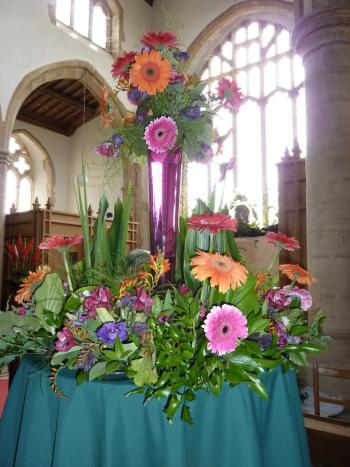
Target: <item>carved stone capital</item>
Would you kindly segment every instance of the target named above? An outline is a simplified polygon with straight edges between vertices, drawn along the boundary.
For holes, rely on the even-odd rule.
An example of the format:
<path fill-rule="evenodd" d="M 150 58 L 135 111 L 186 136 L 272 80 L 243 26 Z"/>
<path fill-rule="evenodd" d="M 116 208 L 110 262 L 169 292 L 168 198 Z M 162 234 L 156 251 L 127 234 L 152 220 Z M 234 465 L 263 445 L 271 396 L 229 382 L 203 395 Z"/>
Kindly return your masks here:
<path fill-rule="evenodd" d="M 292 39 L 296 51 L 304 57 L 311 52 L 331 45 L 342 44 L 346 44 L 350 46 L 350 6 L 343 8 L 330 8 L 312 13 L 300 19 L 293 32 Z"/>
<path fill-rule="evenodd" d="M 0 164 L 4 164 L 8 166 L 10 165 L 9 153 L 10 152 L 2 149 L 0 149 Z"/>

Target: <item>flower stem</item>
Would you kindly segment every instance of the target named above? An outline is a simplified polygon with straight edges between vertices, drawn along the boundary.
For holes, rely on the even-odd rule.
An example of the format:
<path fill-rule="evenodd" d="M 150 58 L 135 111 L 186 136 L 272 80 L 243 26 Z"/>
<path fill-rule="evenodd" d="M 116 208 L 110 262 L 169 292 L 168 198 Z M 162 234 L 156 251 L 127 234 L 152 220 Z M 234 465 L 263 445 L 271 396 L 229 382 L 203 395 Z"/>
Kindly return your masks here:
<path fill-rule="evenodd" d="M 66 272 L 68 285 L 69 287 L 70 292 L 73 293 L 73 288 L 71 276 L 69 264 L 67 258 L 67 254 L 66 252 L 62 252 L 63 256 L 64 264 Z"/>
<path fill-rule="evenodd" d="M 280 248 L 278 248 L 269 266 L 267 270 L 268 273 L 270 273 L 274 265 L 279 257 L 280 254 L 282 249 Z"/>

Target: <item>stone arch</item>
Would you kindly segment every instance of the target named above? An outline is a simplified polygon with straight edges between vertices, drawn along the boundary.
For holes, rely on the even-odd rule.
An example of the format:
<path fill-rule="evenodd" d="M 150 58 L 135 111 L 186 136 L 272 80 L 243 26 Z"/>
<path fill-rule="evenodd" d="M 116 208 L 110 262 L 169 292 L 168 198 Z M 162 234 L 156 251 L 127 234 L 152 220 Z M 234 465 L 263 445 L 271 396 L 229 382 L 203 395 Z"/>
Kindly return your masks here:
<path fill-rule="evenodd" d="M 56 173 L 54 165 L 50 155 L 42 143 L 29 131 L 25 129 L 19 129 L 21 128 L 13 130 L 12 134 L 21 137 L 22 135 L 29 139 L 33 143 L 39 148 L 44 157 L 44 169 L 46 173 L 47 177 L 47 191 L 48 197 L 50 197 L 54 206 L 55 202 L 55 193 L 56 177 Z M 41 201 L 46 201 L 45 199 Z"/>
<path fill-rule="evenodd" d="M 294 24 L 294 7 L 292 3 L 288 1 L 278 0 L 249 0 L 236 4 L 230 7 L 206 26 L 192 42 L 188 48 L 190 59 L 187 65 L 187 71 L 193 73 L 199 73 L 207 60 L 209 55 L 228 33 L 237 27 L 243 20 L 254 20 L 259 19 L 278 23 L 292 31 Z"/>
<path fill-rule="evenodd" d="M 12 96 L 8 107 L 5 121 L 0 129 L 0 148 L 8 149 L 9 142 L 14 125 L 19 109 L 26 98 L 38 87 L 48 82 L 61 79 L 73 79 L 78 80 L 85 85 L 98 101 L 101 96 L 101 88 L 111 86 L 102 76 L 90 63 L 80 60 L 67 60 L 43 66 L 27 74 L 20 82 L 16 88 Z"/>

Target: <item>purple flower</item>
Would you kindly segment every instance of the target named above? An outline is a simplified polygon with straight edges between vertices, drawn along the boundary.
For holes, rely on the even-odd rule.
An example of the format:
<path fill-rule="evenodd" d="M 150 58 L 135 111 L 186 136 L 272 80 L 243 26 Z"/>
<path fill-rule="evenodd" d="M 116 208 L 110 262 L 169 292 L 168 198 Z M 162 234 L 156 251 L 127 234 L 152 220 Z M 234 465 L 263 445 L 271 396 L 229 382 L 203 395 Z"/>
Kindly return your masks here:
<path fill-rule="evenodd" d="M 137 105 L 148 97 L 150 96 L 145 92 L 142 92 L 138 89 L 134 87 L 128 91 L 127 96 L 129 100 L 132 104 Z"/>
<path fill-rule="evenodd" d="M 201 303 L 200 306 L 199 316 L 199 320 L 204 321 L 205 317 L 206 317 L 207 311 L 203 303 Z"/>
<path fill-rule="evenodd" d="M 81 362 L 81 363 L 78 364 L 78 368 L 81 369 L 86 372 L 89 372 L 92 367 L 96 362 L 96 357 L 94 353 L 95 352 L 89 351 L 84 357 Z"/>
<path fill-rule="evenodd" d="M 268 307 L 267 316 L 269 318 L 274 318 L 276 316 L 277 312 L 278 311 L 274 308 L 270 306 Z"/>
<path fill-rule="evenodd" d="M 126 339 L 126 327 L 124 322 L 114 323 L 116 322 L 107 322 L 102 325 L 96 332 L 97 337 L 107 344 L 110 345 L 114 344 L 117 336 L 119 336 L 121 342 L 124 342 Z"/>
<path fill-rule="evenodd" d="M 169 321 L 170 319 L 170 317 L 168 315 L 164 314 L 163 314 L 158 317 L 158 321 L 163 324 Z"/>
<path fill-rule="evenodd" d="M 259 342 L 260 338 L 260 336 L 259 332 L 255 332 L 251 334 L 246 338 L 249 340 L 253 342 Z"/>
<path fill-rule="evenodd" d="M 196 161 L 201 163 L 205 164 L 209 163 L 212 159 L 213 155 L 213 151 L 211 146 L 210 145 L 206 143 L 202 143 L 199 151 L 196 156 Z"/>
<path fill-rule="evenodd" d="M 268 301 L 269 306 L 270 306 L 278 310 L 282 310 L 288 308 L 288 307 L 292 301 L 291 297 L 287 297 L 284 291 L 279 289 L 272 289 L 267 293 L 266 297 Z"/>
<path fill-rule="evenodd" d="M 64 326 L 63 330 L 58 332 L 57 335 L 58 340 L 56 341 L 55 345 L 56 351 L 62 352 L 66 352 L 72 348 L 73 346 L 77 345 L 77 342 L 76 342 L 72 333 L 70 329 Z"/>
<path fill-rule="evenodd" d="M 124 143 L 124 139 L 121 135 L 115 134 L 112 137 L 112 141 L 115 146 L 119 146 Z"/>
<path fill-rule="evenodd" d="M 146 323 L 142 322 L 137 322 L 133 324 L 132 328 L 136 335 L 140 336 L 144 333 L 148 331 L 148 326 Z"/>
<path fill-rule="evenodd" d="M 287 286 L 280 291 L 292 298 L 296 297 L 300 299 L 300 307 L 303 311 L 307 311 L 312 305 L 312 297 L 310 293 L 305 289 L 295 287 L 291 289 Z"/>
<path fill-rule="evenodd" d="M 95 289 L 95 290 L 91 292 L 89 296 L 84 299 L 83 308 L 89 313 L 84 313 L 82 316 L 83 319 L 89 319 L 97 315 L 96 308 L 104 308 L 108 310 L 111 308 L 110 301 L 110 288 L 101 286 Z"/>
<path fill-rule="evenodd" d="M 179 285 L 178 289 L 180 293 L 180 294 L 184 295 L 188 293 L 189 291 L 190 293 L 190 289 L 183 283 Z"/>
<path fill-rule="evenodd" d="M 153 300 L 148 294 L 146 290 L 141 288 L 137 288 L 136 291 L 136 301 L 134 305 L 135 310 L 138 311 L 143 311 L 147 315 L 149 311 L 153 304 Z"/>
<path fill-rule="evenodd" d="M 189 58 L 189 54 L 185 51 L 181 51 L 179 52 L 175 52 L 173 57 L 179 61 L 187 61 Z"/>
<path fill-rule="evenodd" d="M 141 111 L 137 111 L 136 114 L 136 123 L 139 124 L 144 124 L 148 115 L 147 112 Z"/>
<path fill-rule="evenodd" d="M 120 305 L 123 307 L 133 307 L 135 304 L 137 297 L 136 299 L 136 296 L 125 295 L 127 296 L 123 296 L 120 300 Z"/>
<path fill-rule="evenodd" d="M 20 306 L 22 307 L 19 307 L 18 312 L 17 310 L 18 315 L 23 316 L 25 316 L 27 311 L 24 307 Z"/>
<path fill-rule="evenodd" d="M 297 344 L 299 345 L 302 341 L 300 337 L 298 336 L 296 336 L 288 335 L 287 339 L 287 343 L 290 344 Z"/>
<path fill-rule="evenodd" d="M 185 81 L 185 76 L 181 74 L 180 74 L 173 70 L 171 76 L 170 80 L 170 84 L 177 84 L 184 83 Z"/>
<path fill-rule="evenodd" d="M 99 154 L 105 157 L 112 158 L 116 158 L 119 154 L 118 146 L 117 148 L 113 143 L 103 143 L 103 144 L 96 146 L 95 151 Z"/>
<path fill-rule="evenodd" d="M 201 116 L 201 111 L 198 105 L 194 105 L 186 108 L 181 113 L 185 118 L 193 120 L 198 120 Z"/>
<path fill-rule="evenodd" d="M 273 336 L 270 334 L 265 334 L 265 335 L 261 337 L 259 344 L 262 350 L 265 350 L 272 345 L 273 340 Z"/>
<path fill-rule="evenodd" d="M 288 341 L 288 335 L 286 331 L 285 327 L 282 322 L 278 322 L 275 324 L 275 328 L 277 333 L 278 340 L 277 343 L 278 347 L 282 348 L 283 347 L 287 345 Z"/>

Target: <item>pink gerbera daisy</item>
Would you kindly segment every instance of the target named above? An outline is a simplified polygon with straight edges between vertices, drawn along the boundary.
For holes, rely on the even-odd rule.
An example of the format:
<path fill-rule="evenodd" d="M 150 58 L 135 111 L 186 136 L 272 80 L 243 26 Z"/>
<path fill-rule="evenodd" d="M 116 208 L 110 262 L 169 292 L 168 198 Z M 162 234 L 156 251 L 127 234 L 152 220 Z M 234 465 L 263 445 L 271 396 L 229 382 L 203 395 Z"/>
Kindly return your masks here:
<path fill-rule="evenodd" d="M 201 230 L 208 229 L 212 234 L 217 234 L 219 230 L 229 230 L 235 232 L 237 231 L 237 220 L 226 214 L 209 212 L 204 213 L 199 215 L 192 215 L 187 221 L 187 225 L 189 230 L 194 229 Z"/>
<path fill-rule="evenodd" d="M 290 237 L 282 233 L 278 232 L 273 232 L 269 231 L 265 236 L 268 242 L 275 245 L 276 247 L 290 251 L 293 251 L 300 248 L 300 244 L 299 244 L 298 240 L 293 237 Z"/>
<path fill-rule="evenodd" d="M 246 338 L 248 334 L 247 319 L 239 309 L 231 305 L 225 304 L 221 306 L 213 306 L 209 314 L 208 314 L 202 327 L 204 328 L 205 334 L 208 340 L 208 349 L 219 355 L 222 355 L 234 351 L 237 345 L 237 339 L 242 338 L 242 339 Z"/>
<path fill-rule="evenodd" d="M 165 152 L 173 148 L 175 144 L 177 137 L 178 132 L 177 127 L 175 122 L 172 118 L 168 117 L 161 117 L 152 121 L 145 129 L 144 138 L 149 149 L 156 152 Z"/>
<path fill-rule="evenodd" d="M 176 34 L 171 32 L 163 32 L 150 32 L 144 35 L 141 39 L 141 43 L 148 47 L 152 48 L 160 46 L 171 48 L 175 48 L 178 46 L 178 42 Z"/>
<path fill-rule="evenodd" d="M 235 80 L 234 82 L 226 78 L 222 78 L 219 82 L 218 86 L 217 91 L 218 98 L 222 100 L 224 107 L 233 110 L 238 110 L 242 102 L 243 95 Z"/>
<path fill-rule="evenodd" d="M 81 243 L 84 238 L 80 235 L 76 235 L 71 237 L 67 237 L 62 235 L 52 235 L 39 245 L 39 249 L 53 250 L 57 250 L 61 252 L 66 252 L 72 247 Z"/>

